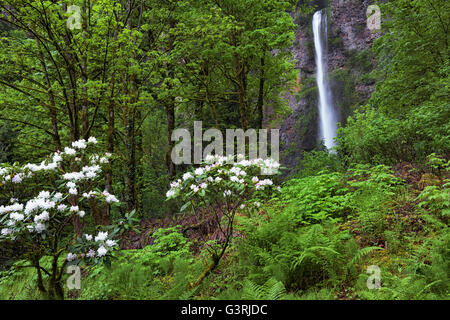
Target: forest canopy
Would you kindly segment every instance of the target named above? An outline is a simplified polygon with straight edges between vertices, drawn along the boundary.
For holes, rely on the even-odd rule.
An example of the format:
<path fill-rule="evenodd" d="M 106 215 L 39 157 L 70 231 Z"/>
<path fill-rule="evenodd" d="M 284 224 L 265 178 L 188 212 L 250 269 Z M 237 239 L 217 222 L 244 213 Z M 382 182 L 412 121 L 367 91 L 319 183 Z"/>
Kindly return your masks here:
<path fill-rule="evenodd" d="M 450 237 L 448 229 L 450 202 L 449 1 L 442 0 L 355 1 L 348 5 L 333 1 L 255 0 L 55 0 L 0 0 L 0 299 L 358 299 L 449 299 Z M 173 162 L 177 130 L 184 130 L 195 138 L 194 123 L 201 121 L 204 134 L 208 129 L 249 131 L 278 130 L 282 152 L 280 159 L 251 158 L 252 146 L 242 148 L 244 154 L 214 154 L 193 165 Z M 311 24 L 317 12 L 325 14 L 327 59 L 330 84 L 340 116 L 334 147 L 327 150 L 320 136 L 320 91 L 317 42 Z M 353 38 L 336 31 L 343 8 L 357 12 Z M 364 15 L 369 4 L 379 6 L 382 29 L 368 32 Z M 81 287 L 68 287 L 67 267 L 80 268 Z M 346 49 L 347 42 L 367 37 L 368 48 Z M 256 146 L 278 146 L 278 141 L 258 139 Z M 198 145 L 188 142 L 192 157 Z"/>

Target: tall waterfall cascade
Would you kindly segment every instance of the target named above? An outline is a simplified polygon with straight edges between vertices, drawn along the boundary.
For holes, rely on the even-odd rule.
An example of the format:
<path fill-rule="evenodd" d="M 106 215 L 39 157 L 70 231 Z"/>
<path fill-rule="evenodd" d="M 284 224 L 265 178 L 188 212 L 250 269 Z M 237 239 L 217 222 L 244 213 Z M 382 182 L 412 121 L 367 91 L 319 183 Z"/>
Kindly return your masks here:
<path fill-rule="evenodd" d="M 337 127 L 337 115 L 333 104 L 331 91 L 328 84 L 327 67 L 327 15 L 325 9 L 315 12 L 315 13 L 312 19 L 315 50 L 315 58 L 317 71 L 316 78 L 319 94 L 319 101 L 318 105 L 319 113 L 319 136 L 321 140 L 323 140 L 327 149 L 331 149 L 335 144 L 334 139 L 336 135 Z"/>

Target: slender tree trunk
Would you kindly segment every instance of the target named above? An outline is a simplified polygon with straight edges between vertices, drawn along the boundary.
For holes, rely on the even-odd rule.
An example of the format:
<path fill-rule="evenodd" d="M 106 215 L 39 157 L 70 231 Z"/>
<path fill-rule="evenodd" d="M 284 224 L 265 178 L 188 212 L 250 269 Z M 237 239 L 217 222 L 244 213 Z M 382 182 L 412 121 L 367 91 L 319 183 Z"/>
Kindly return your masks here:
<path fill-rule="evenodd" d="M 239 108 L 241 127 L 245 132 L 248 128 L 248 118 L 247 95 L 247 65 L 246 61 L 242 61 L 238 54 L 234 52 L 234 60 L 235 76 L 237 87 L 238 98 L 239 104 Z M 233 42 L 235 46 L 237 46 L 236 37 L 237 36 L 233 35 Z"/>
<path fill-rule="evenodd" d="M 166 155 L 166 166 L 167 164 L 169 178 L 172 179 L 176 174 L 175 166 L 172 160 L 171 156 L 172 150 L 174 146 L 174 142 L 171 140 L 172 134 L 175 129 L 175 110 L 174 99 L 171 98 L 169 103 L 166 104 L 166 114 L 168 122 L 168 132 L 167 130 L 168 138 L 168 149 Z"/>
<path fill-rule="evenodd" d="M 143 124 L 142 113 L 139 108 L 136 112 L 136 121 L 138 126 L 136 130 L 136 152 L 137 178 L 138 176 L 137 183 L 137 208 L 139 212 L 143 212 L 142 190 L 143 172 L 143 153 L 144 155 L 143 148 L 143 135 L 142 128 Z"/>
<path fill-rule="evenodd" d="M 115 102 L 114 98 L 115 78 L 114 73 L 111 77 L 110 86 L 110 98 L 108 108 L 108 119 L 107 142 L 107 151 L 112 154 L 114 153 L 114 145 L 115 123 L 115 117 L 114 106 Z M 112 169 L 112 165 L 109 165 L 105 172 L 105 190 L 112 194 L 112 178 L 113 174 Z M 102 220 L 104 225 L 110 225 L 110 205 L 106 205 Z"/>
<path fill-rule="evenodd" d="M 33 263 L 37 273 L 37 282 L 38 290 L 39 290 L 41 294 L 46 294 L 47 292 L 43 282 L 42 273 L 39 262 L 39 257 L 34 257 L 33 259 Z"/>
<path fill-rule="evenodd" d="M 84 53 L 81 60 L 81 69 L 82 91 L 82 107 L 81 105 L 82 113 L 82 136 L 87 140 L 89 133 L 89 118 L 88 95 L 87 89 L 88 75 L 88 70 L 87 72 L 88 65 L 87 52 L 88 48 L 85 48 Z M 87 20 L 82 18 L 82 24 L 83 38 L 86 39 L 87 29 Z M 86 0 L 83 3 L 82 12 L 84 18 L 86 15 Z"/>
<path fill-rule="evenodd" d="M 50 104 L 49 113 L 51 120 L 53 136 L 53 142 L 55 146 L 56 150 L 62 150 L 61 140 L 60 138 L 58 125 L 57 118 L 57 109 L 56 109 L 54 93 L 51 87 L 51 84 L 46 64 L 39 40 L 35 40 L 37 45 L 39 54 L 39 59 L 43 70 L 44 76 L 48 89 L 49 100 Z"/>
<path fill-rule="evenodd" d="M 264 98 L 265 78 L 265 60 L 263 56 L 261 59 L 261 66 L 259 84 L 258 100 L 257 104 L 258 116 L 259 125 L 259 129 L 263 129 L 264 113 Z"/>
<path fill-rule="evenodd" d="M 48 293 L 50 299 L 64 300 L 64 291 L 62 287 L 60 279 L 58 276 L 59 275 L 58 268 L 58 259 L 59 255 L 55 255 L 53 258 L 52 263 L 51 275 L 49 280 Z"/>
<path fill-rule="evenodd" d="M 125 142 L 127 151 L 126 162 L 126 194 L 127 210 L 131 211 L 137 208 L 136 203 L 136 156 L 136 140 L 135 123 L 136 103 L 138 99 L 136 92 L 134 75 L 131 76 L 128 84 L 126 81 L 125 86 L 127 86 L 124 107 Z"/>
<path fill-rule="evenodd" d="M 127 204 L 128 212 L 136 208 L 136 156 L 135 133 L 135 124 L 134 113 L 133 115 L 130 109 L 127 115 L 126 140 L 127 154 L 128 152 L 127 159 Z"/>

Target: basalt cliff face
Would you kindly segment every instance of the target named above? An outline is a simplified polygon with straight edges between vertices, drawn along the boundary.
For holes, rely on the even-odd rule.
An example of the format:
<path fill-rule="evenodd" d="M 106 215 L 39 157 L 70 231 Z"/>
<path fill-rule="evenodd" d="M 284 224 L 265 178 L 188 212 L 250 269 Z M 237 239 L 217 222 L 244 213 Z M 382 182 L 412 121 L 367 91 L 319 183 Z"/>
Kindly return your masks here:
<path fill-rule="evenodd" d="M 373 42 L 380 34 L 373 32 L 367 28 L 367 8 L 375 2 L 371 0 L 336 0 L 322 1 L 315 1 L 318 10 L 326 8 L 328 15 L 328 46 L 327 63 L 330 85 L 332 91 L 334 103 L 339 112 L 340 120 L 343 124 L 354 108 L 366 102 L 373 91 L 374 83 L 370 76 L 374 63 L 373 55 L 371 48 Z M 299 74 L 296 88 L 290 93 L 285 96 L 292 111 L 291 115 L 284 119 L 280 128 L 280 140 L 281 161 L 286 168 L 297 168 L 304 150 L 308 151 L 321 146 L 318 135 L 318 114 L 317 110 L 318 100 L 317 87 L 315 81 L 316 70 L 312 26 L 312 14 L 304 15 L 297 12 L 292 14 L 298 26 L 293 47 L 291 48 Z M 300 0 L 299 5 L 304 3 Z"/>

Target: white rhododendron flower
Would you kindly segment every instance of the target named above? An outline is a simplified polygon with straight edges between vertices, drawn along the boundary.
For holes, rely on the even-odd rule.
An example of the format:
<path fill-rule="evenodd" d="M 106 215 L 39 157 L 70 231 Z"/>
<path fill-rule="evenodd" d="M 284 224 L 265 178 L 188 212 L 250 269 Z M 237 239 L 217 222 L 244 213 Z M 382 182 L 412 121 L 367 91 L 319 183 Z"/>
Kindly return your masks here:
<path fill-rule="evenodd" d="M 166 197 L 170 198 L 168 197 L 171 197 L 175 195 L 175 191 L 171 189 L 172 190 L 167 191 L 166 196 Z"/>
<path fill-rule="evenodd" d="M 22 211 L 24 207 L 24 205 L 23 204 L 15 203 L 15 204 L 8 206 L 0 206 L 0 214 L 5 213 L 16 211 Z"/>
<path fill-rule="evenodd" d="M 188 172 L 183 175 L 183 180 L 185 181 L 189 179 L 193 178 L 193 177 L 190 172 Z"/>
<path fill-rule="evenodd" d="M 72 147 L 76 148 L 77 149 L 85 149 L 87 146 L 86 141 L 83 139 L 76 141 L 72 143 Z"/>
<path fill-rule="evenodd" d="M 105 198 L 105 201 L 108 203 L 116 203 L 120 201 L 115 197 L 115 196 L 111 194 L 106 190 L 102 192 L 102 194 Z"/>
<path fill-rule="evenodd" d="M 97 242 L 98 241 L 102 241 L 106 240 L 108 236 L 108 232 L 99 232 L 97 236 L 96 236 L 94 240 Z"/>
<path fill-rule="evenodd" d="M 256 174 L 260 174 L 268 168 L 279 168 L 279 163 L 270 159 L 265 160 L 261 159 L 246 160 L 242 155 L 238 157 L 238 162 L 233 164 L 233 156 L 226 157 L 207 155 L 203 167 L 196 168 L 189 172 L 184 173 L 181 180 L 174 181 L 170 184 L 170 188 L 166 193 L 167 198 L 182 196 L 188 201 L 183 208 L 183 210 L 192 204 L 192 197 L 201 197 L 207 200 L 202 203 L 209 203 L 210 197 L 215 198 L 212 202 L 220 206 L 220 201 L 216 200 L 219 194 L 226 200 L 228 209 L 238 207 L 242 209 L 246 206 L 242 202 L 248 200 L 247 196 L 255 192 L 262 193 L 263 196 L 281 188 L 273 188 L 274 182 L 270 179 L 264 179 Z"/>
<path fill-rule="evenodd" d="M 22 182 L 22 177 L 19 173 L 18 175 L 16 175 L 12 178 L 11 182 L 12 180 L 12 182 L 17 184 Z"/>
<path fill-rule="evenodd" d="M 72 188 L 76 188 L 76 184 L 73 182 L 71 181 L 66 184 L 67 188 L 72 189 Z"/>
<path fill-rule="evenodd" d="M 108 247 L 112 247 L 116 245 L 116 241 L 114 240 L 108 240 L 107 239 L 106 244 Z"/>
<path fill-rule="evenodd" d="M 75 260 L 76 258 L 77 260 L 77 254 L 72 253 L 68 253 L 67 258 L 66 257 L 67 261 L 68 261 L 70 262 Z"/>
<path fill-rule="evenodd" d="M 76 154 L 76 150 L 68 147 L 67 146 L 64 150 L 64 153 L 68 155 L 74 155 Z"/>
<path fill-rule="evenodd" d="M 231 178 L 230 176 L 230 181 L 235 182 L 239 182 L 239 178 L 236 176 L 232 176 Z"/>
<path fill-rule="evenodd" d="M 12 233 L 12 230 L 7 228 L 4 228 L 1 230 L 1 234 L 4 236 L 6 236 Z"/>
<path fill-rule="evenodd" d="M 14 220 L 15 221 L 20 221 L 24 220 L 25 215 L 15 212 L 14 212 L 10 214 L 10 218 Z"/>
<path fill-rule="evenodd" d="M 48 212 L 46 211 L 44 211 L 40 214 L 35 216 L 34 218 L 34 222 L 38 223 L 39 222 L 48 221 L 50 217 Z"/>
<path fill-rule="evenodd" d="M 57 152 L 58 153 L 55 153 L 52 160 L 53 160 L 53 163 L 57 163 L 61 162 L 63 158 L 62 158 L 61 154 Z"/>
<path fill-rule="evenodd" d="M 195 174 L 196 175 L 202 175 L 204 173 L 204 169 L 202 168 L 197 168 L 197 170 L 196 168 L 194 172 Z"/>
<path fill-rule="evenodd" d="M 35 229 L 37 233 L 42 233 L 45 229 L 46 231 L 46 226 L 44 224 L 40 223 L 36 223 L 35 228 Z"/>
<path fill-rule="evenodd" d="M 212 164 L 216 159 L 216 157 L 212 155 L 207 155 L 205 159 L 205 162 L 209 164 Z"/>
<path fill-rule="evenodd" d="M 37 198 L 48 199 L 50 198 L 50 192 L 46 191 L 41 191 L 43 192 L 40 192 Z"/>
<path fill-rule="evenodd" d="M 84 192 L 86 193 L 83 193 L 83 197 L 87 198 L 91 198 L 99 194 L 97 193 L 99 192 L 93 191 L 89 191 L 88 193 Z"/>
<path fill-rule="evenodd" d="M 105 256 L 108 250 L 103 246 L 100 246 L 97 251 L 97 256 L 100 257 Z"/>
<path fill-rule="evenodd" d="M 71 180 L 75 181 L 82 180 L 85 178 L 84 174 L 81 172 L 70 172 L 72 173 L 67 173 L 63 175 L 63 179 L 66 180 Z"/>
<path fill-rule="evenodd" d="M 98 142 L 96 138 L 94 137 L 89 137 L 88 142 L 88 143 L 97 144 Z"/>

